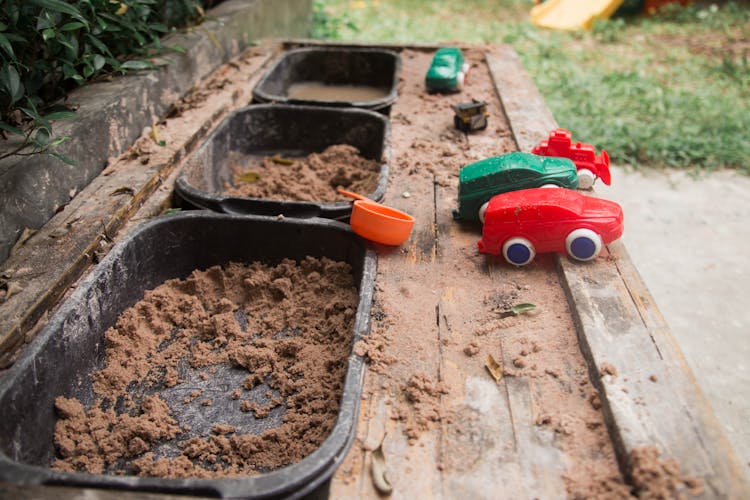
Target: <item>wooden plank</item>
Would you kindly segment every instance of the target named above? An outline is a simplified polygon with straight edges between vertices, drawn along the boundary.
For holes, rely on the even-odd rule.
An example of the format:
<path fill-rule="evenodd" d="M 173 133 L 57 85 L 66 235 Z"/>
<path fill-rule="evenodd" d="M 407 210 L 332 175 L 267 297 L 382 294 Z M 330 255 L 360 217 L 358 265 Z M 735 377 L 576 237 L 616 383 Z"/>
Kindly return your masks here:
<path fill-rule="evenodd" d="M 0 268 L 3 279 L 20 287 L 20 291 L 0 304 L 0 368 L 9 367 L 22 345 L 33 337 L 35 323 L 53 307 L 73 283 L 108 250 L 117 232 L 175 171 L 186 154 L 191 151 L 216 123 L 231 110 L 248 103 L 253 85 L 251 80 L 259 78 L 259 71 L 273 56 L 279 45 L 271 45 L 252 49 L 219 69 L 202 83 L 210 87 L 215 78 L 222 81 L 221 86 L 211 89 L 203 96 L 199 87 L 194 95 L 194 105 L 180 116 L 164 121 L 158 126 L 159 138 L 166 141 L 166 146 L 157 146 L 147 133 L 133 147 L 144 150 L 137 154 L 132 149 L 114 161 L 88 186 L 42 228 L 24 243 L 18 246 Z"/>
<path fill-rule="evenodd" d="M 594 462 L 598 462 L 607 477 L 617 476 L 617 468 L 600 413 L 590 406 L 581 383 L 588 384 L 588 370 L 580 352 L 573 322 L 551 258 L 542 258 L 533 270 L 518 270 L 477 252 L 476 243 L 481 231 L 479 224 L 460 224 L 452 220 L 451 211 L 455 208 L 458 169 L 470 161 L 516 149 L 481 50 L 467 50 L 474 80 L 464 94 L 432 95 L 424 91 L 423 76 L 432 57 L 427 52 L 404 49 L 401 93 L 391 113 L 393 159 L 386 203 L 413 214 L 421 227 L 400 251 L 378 247 L 379 269 L 372 336 L 386 341 L 378 355 L 392 356 L 392 364 L 369 366 L 356 442 L 331 484 L 331 498 L 377 498 L 370 474 L 371 452 L 382 440 L 394 498 L 560 498 L 580 492 Z M 451 104 L 475 97 L 489 100 L 491 115 L 489 129 L 466 136 L 453 128 Z M 536 316 L 501 321 L 497 308 L 515 302 L 536 302 L 544 312 Z M 409 401 L 403 394 L 415 372 L 427 376 L 433 394 L 416 393 L 426 401 Z M 506 366 L 506 376 L 496 383 L 483 365 L 488 354 Z M 425 427 L 406 439 L 420 417 Z M 554 425 L 549 425 L 543 415 L 554 414 Z"/>
<path fill-rule="evenodd" d="M 631 468 L 630 453 L 646 445 L 657 445 L 663 459 L 673 458 L 679 461 L 681 473 L 702 479 L 704 488 L 702 498 L 749 498 L 750 490 L 740 465 L 684 359 L 674 338 L 620 241 L 608 246 L 608 254 L 587 265 L 574 263 L 565 257 L 557 257 L 557 264 L 577 326 L 582 351 L 587 359 L 592 378 L 602 396 L 603 409 L 623 473 L 627 475 Z M 519 150 L 528 151 L 558 126 L 512 48 L 504 46 L 492 50 L 487 59 Z"/>
<path fill-rule="evenodd" d="M 423 128 L 411 127 L 408 120 L 399 118 L 419 101 L 419 93 L 412 86 L 417 75 L 424 70 L 406 66 L 402 75 L 404 80 L 399 99 L 391 109 L 391 156 L 389 182 L 385 201 L 388 205 L 411 214 L 415 219 L 415 225 L 408 241 L 398 248 L 378 246 L 378 271 L 374 301 L 375 315 L 371 336 L 388 337 L 391 350 L 410 354 L 394 357 L 392 363 L 380 370 L 368 369 L 364 390 L 366 398 L 360 410 L 355 444 L 331 482 L 331 498 L 379 498 L 371 479 L 371 451 L 382 443 L 389 480 L 395 490 L 390 498 L 442 498 L 439 464 L 440 428 L 433 422 L 435 401 L 441 398 L 439 394 L 414 392 L 411 400 L 407 393 L 423 383 L 436 388 L 440 383 L 439 354 L 440 346 L 436 310 L 438 300 L 435 267 L 437 261 L 435 217 L 434 174 L 426 168 L 413 168 L 416 162 L 429 163 L 430 158 L 421 158 L 419 146 L 436 135 L 441 126 L 433 120 Z"/>

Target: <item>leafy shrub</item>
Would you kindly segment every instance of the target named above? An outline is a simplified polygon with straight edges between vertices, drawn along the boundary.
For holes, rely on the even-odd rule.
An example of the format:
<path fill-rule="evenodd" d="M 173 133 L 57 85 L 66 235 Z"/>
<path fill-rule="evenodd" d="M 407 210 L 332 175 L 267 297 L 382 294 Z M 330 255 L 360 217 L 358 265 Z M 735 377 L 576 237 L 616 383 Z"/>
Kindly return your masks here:
<path fill-rule="evenodd" d="M 339 40 L 342 39 L 342 30 L 347 29 L 357 33 L 359 30 L 355 23 L 346 14 L 340 15 L 335 13 L 326 7 L 324 0 L 313 0 L 313 37 L 319 39 Z"/>
<path fill-rule="evenodd" d="M 159 38 L 174 26 L 181 26 L 203 17 L 203 9 L 200 0 L 0 0 L 0 136 L 17 135 L 24 139 L 14 151 L 3 154 L 0 158 L 15 154 L 32 154 L 45 151 L 65 161 L 71 161 L 51 151 L 66 138 L 53 138 L 51 121 L 73 117 L 73 111 L 49 105 L 70 90 L 91 79 L 113 72 L 124 72 L 154 67 L 147 58 L 162 50 Z"/>

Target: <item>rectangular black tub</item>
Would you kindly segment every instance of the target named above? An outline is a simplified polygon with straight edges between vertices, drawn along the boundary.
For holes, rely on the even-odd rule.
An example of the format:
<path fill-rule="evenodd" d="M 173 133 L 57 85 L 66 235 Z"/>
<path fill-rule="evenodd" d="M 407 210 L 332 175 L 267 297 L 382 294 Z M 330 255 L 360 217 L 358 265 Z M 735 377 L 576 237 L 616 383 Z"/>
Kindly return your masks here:
<path fill-rule="evenodd" d="M 398 77 L 401 65 L 400 56 L 395 52 L 381 49 L 336 47 L 315 47 L 290 50 L 281 55 L 258 83 L 253 91 L 254 102 L 270 102 L 294 104 L 312 104 L 343 107 L 358 107 L 387 113 L 391 105 L 397 98 Z M 381 89 L 382 96 L 353 101 L 342 98 L 296 98 L 288 96 L 292 85 L 308 82 L 319 82 L 326 85 L 365 86 Z"/>
<path fill-rule="evenodd" d="M 297 157 L 324 150 L 331 145 L 344 144 L 356 147 L 364 158 L 380 162 L 380 171 L 375 191 L 361 194 L 378 201 L 383 198 L 387 185 L 389 150 L 389 125 L 386 117 L 368 110 L 266 104 L 249 106 L 236 111 L 227 117 L 196 151 L 190 155 L 183 171 L 176 181 L 175 192 L 189 206 L 238 215 L 282 215 L 301 218 L 318 217 L 346 220 L 351 212 L 351 202 L 314 202 L 230 196 L 224 194 L 224 184 L 232 180 L 232 173 L 229 162 L 230 152 L 237 152 L 248 155 Z"/>
<path fill-rule="evenodd" d="M 165 479 L 61 472 L 48 467 L 55 455 L 53 436 L 56 419 L 54 401 L 57 396 L 77 397 L 86 405 L 91 402 L 90 375 L 102 366 L 104 354 L 104 334 L 124 311 L 142 298 L 145 290 L 152 289 L 170 278 L 185 278 L 193 271 L 232 261 L 275 264 L 287 257 L 299 261 L 306 256 L 325 257 L 351 264 L 359 295 L 352 334 L 352 344 L 369 333 L 370 312 L 376 268 L 376 257 L 346 225 L 335 221 L 320 219 L 303 220 L 229 216 L 202 211 L 195 211 L 159 218 L 145 223 L 119 243 L 64 303 L 0 382 L 0 481 L 28 485 L 50 484 L 175 493 L 232 498 L 255 498 L 300 497 L 325 484 L 345 455 L 352 441 L 355 430 L 364 373 L 363 358 L 350 353 L 338 417 L 331 433 L 317 449 L 299 462 L 258 476 L 221 479 Z"/>

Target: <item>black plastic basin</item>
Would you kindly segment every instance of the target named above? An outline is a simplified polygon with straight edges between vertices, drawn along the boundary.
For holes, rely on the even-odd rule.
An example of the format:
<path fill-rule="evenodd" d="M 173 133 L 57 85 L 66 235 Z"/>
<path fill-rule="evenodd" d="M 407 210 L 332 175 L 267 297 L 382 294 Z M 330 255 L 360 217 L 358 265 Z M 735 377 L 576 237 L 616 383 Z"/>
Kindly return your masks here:
<path fill-rule="evenodd" d="M 144 292 L 172 278 L 185 278 L 193 271 L 232 261 L 276 263 L 285 258 L 300 260 L 306 256 L 325 257 L 350 263 L 359 292 L 359 300 L 352 333 L 352 344 L 370 331 L 370 314 L 377 258 L 345 224 L 325 219 L 304 220 L 230 216 L 203 211 L 192 211 L 149 221 L 124 238 L 67 299 L 0 382 L 0 482 L 28 485 L 50 484 L 174 493 L 231 498 L 298 498 L 325 485 L 351 444 L 355 430 L 364 373 L 363 358 L 350 353 L 337 421 L 330 434 L 316 450 L 297 463 L 256 476 L 220 479 L 165 479 L 62 472 L 48 468 L 55 455 L 53 436 L 56 419 L 54 401 L 57 396 L 76 397 L 87 407 L 94 396 L 90 389 L 91 374 L 102 367 L 104 355 L 104 334 L 124 311 L 143 297 Z"/>
<path fill-rule="evenodd" d="M 399 55 L 393 51 L 363 48 L 322 47 L 320 48 L 303 48 L 287 51 L 278 58 L 253 90 L 253 99 L 257 102 L 270 102 L 300 104 L 313 104 L 343 107 L 356 107 L 380 111 L 386 114 L 397 97 L 398 76 L 400 71 L 401 63 Z M 358 86 L 374 87 L 381 90 L 382 96 L 360 101 L 330 98 L 322 99 L 289 97 L 289 92 L 294 84 L 317 82 L 327 85 Z"/>
<path fill-rule="evenodd" d="M 389 126 L 387 118 L 378 113 L 366 110 L 266 104 L 245 107 L 229 115 L 188 159 L 182 174 L 177 179 L 175 188 L 177 195 L 190 206 L 230 214 L 245 215 L 249 214 L 306 218 L 317 217 L 346 220 L 351 212 L 351 202 L 314 202 L 230 196 L 224 194 L 225 184 L 231 181 L 233 173 L 229 162 L 230 152 L 237 152 L 249 155 L 298 157 L 321 151 L 332 145 L 345 144 L 356 147 L 364 158 L 380 162 L 381 166 L 377 186 L 374 192 L 363 194 L 377 201 L 383 198 L 387 185 L 389 150 L 388 146 Z"/>

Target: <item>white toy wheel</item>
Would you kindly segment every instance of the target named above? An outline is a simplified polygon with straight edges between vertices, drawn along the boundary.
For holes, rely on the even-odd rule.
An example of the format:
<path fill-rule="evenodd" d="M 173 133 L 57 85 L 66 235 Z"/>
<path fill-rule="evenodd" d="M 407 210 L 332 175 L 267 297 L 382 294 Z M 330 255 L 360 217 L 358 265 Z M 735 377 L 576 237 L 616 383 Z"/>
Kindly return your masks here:
<path fill-rule="evenodd" d="M 592 171 L 588 169 L 581 169 L 577 171 L 578 179 L 578 187 L 581 189 L 590 189 L 593 185 L 596 177 Z"/>
<path fill-rule="evenodd" d="M 525 238 L 519 237 L 514 237 L 507 240 L 504 244 L 502 250 L 503 256 L 508 263 L 517 266 L 522 266 L 531 262 L 535 256 L 535 250 L 533 244 Z"/>
<path fill-rule="evenodd" d="M 482 224 L 483 223 L 484 223 L 486 211 L 488 207 L 489 202 L 486 202 L 480 206 L 478 213 L 478 218 Z"/>
<path fill-rule="evenodd" d="M 465 74 L 463 71 L 459 71 L 456 76 L 457 83 L 456 85 L 456 89 L 458 90 L 462 90 L 464 86 L 465 80 Z"/>
<path fill-rule="evenodd" d="M 597 257 L 601 250 L 602 246 L 602 240 L 600 235 L 590 229 L 578 228 L 567 235 L 565 242 L 566 251 L 573 259 L 581 261 L 588 261 Z"/>

